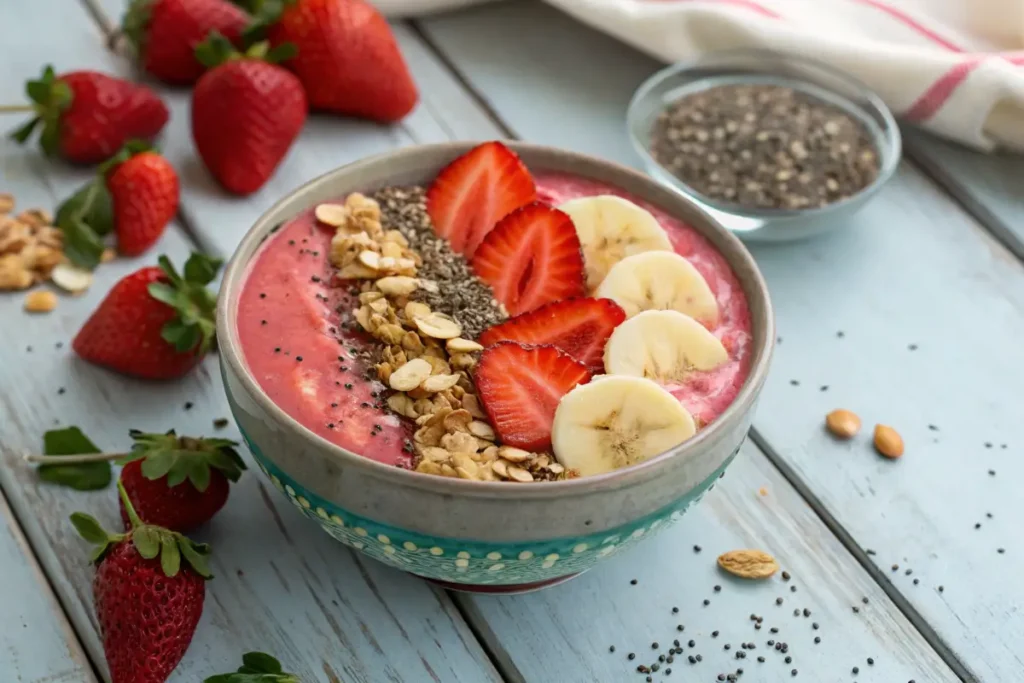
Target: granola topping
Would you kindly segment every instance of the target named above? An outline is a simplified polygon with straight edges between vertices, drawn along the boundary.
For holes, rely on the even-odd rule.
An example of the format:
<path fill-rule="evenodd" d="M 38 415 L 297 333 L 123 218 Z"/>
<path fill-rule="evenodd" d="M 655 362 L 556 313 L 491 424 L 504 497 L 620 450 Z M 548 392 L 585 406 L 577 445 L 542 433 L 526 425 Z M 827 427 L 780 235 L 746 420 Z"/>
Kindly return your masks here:
<path fill-rule="evenodd" d="M 54 268 L 65 260 L 63 252 L 63 236 L 60 230 L 52 225 L 52 217 L 44 209 L 30 209 L 13 216 L 8 213 L 14 209 L 14 198 L 9 194 L 0 194 L 0 291 L 24 290 L 36 284 L 48 281 Z"/>

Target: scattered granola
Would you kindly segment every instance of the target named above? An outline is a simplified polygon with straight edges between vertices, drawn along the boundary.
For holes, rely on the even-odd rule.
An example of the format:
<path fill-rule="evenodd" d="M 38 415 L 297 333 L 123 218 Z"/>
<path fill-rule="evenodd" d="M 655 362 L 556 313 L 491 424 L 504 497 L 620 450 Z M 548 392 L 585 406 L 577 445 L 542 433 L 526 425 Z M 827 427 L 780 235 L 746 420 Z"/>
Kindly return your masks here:
<path fill-rule="evenodd" d="M 762 551 L 756 550 L 745 549 L 731 551 L 718 556 L 718 565 L 727 572 L 741 578 L 754 579 L 761 579 L 771 577 L 779 568 L 778 564 L 772 556 Z"/>
<path fill-rule="evenodd" d="M 35 284 L 49 280 L 53 268 L 63 261 L 63 236 L 60 230 L 51 224 L 52 219 L 45 210 L 35 209 L 24 211 L 16 216 L 5 213 L 14 209 L 14 201 L 10 194 L 3 194 L 0 199 L 0 213 L 0 290 L 24 290 Z"/>
<path fill-rule="evenodd" d="M 467 325 L 476 325 L 476 332 L 505 315 L 493 302 L 489 288 L 476 280 L 468 289 L 447 279 L 459 277 L 472 278 L 463 259 L 448 252 L 448 264 L 460 263 L 462 268 L 437 269 L 436 262 L 421 255 L 412 245 L 443 245 L 443 241 L 426 239 L 417 230 L 433 233 L 429 223 L 414 217 L 423 210 L 422 190 L 383 190 L 377 193 L 389 206 L 386 213 L 375 200 L 354 192 L 341 204 L 320 204 L 314 211 L 319 221 L 337 228 L 331 244 L 331 262 L 338 270 L 338 279 L 357 283 L 353 317 L 358 326 L 379 343 L 378 352 L 369 359 L 377 378 L 394 392 L 385 401 L 391 411 L 417 424 L 408 448 L 413 454 L 412 468 L 423 473 L 474 480 L 527 482 L 555 480 L 575 476 L 546 453 L 533 453 L 499 444 L 469 375 L 483 346 L 468 338 Z M 403 202 L 419 205 L 415 212 L 403 207 Z M 443 293 L 434 277 L 445 277 Z M 450 297 L 449 288 L 462 294 Z"/>
<path fill-rule="evenodd" d="M 24 306 L 25 311 L 33 313 L 47 313 L 53 311 L 56 307 L 58 302 L 55 294 L 48 290 L 40 289 L 31 292 L 26 295 Z"/>

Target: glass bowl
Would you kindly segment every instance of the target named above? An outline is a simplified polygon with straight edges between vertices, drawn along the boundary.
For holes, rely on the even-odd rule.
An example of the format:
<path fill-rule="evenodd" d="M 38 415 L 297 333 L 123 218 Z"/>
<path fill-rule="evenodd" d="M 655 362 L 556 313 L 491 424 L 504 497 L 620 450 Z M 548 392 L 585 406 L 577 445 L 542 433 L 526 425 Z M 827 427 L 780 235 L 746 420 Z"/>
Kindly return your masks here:
<path fill-rule="evenodd" d="M 882 100 L 856 79 L 816 61 L 765 50 L 737 50 L 712 53 L 662 69 L 646 80 L 634 94 L 627 112 L 627 126 L 632 142 L 652 177 L 685 195 L 725 227 L 745 241 L 774 242 L 798 240 L 836 228 L 882 188 L 893 174 L 901 158 L 901 137 L 895 118 Z M 852 196 L 824 206 L 806 209 L 771 209 L 749 208 L 707 197 L 685 183 L 656 161 L 649 150 L 652 128 L 658 115 L 672 102 L 683 96 L 718 86 L 738 84 L 782 85 L 837 107 L 863 123 L 876 147 L 881 161 L 878 175 L 872 183 Z"/>

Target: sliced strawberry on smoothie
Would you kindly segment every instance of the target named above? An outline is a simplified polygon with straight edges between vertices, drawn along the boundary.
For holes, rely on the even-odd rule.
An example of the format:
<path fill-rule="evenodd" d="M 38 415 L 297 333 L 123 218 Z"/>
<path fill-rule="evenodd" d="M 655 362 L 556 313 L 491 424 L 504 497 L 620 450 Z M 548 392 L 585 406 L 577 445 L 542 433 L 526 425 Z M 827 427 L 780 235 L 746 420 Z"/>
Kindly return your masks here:
<path fill-rule="evenodd" d="M 552 346 L 529 347 L 513 342 L 500 342 L 483 351 L 474 372 L 474 379 L 481 403 L 502 443 L 533 452 L 549 451 L 551 447 L 551 430 L 555 412 L 561 398 L 579 384 L 585 384 L 591 380 L 591 374 L 585 365 Z"/>
<path fill-rule="evenodd" d="M 536 201 L 518 209 L 501 220 L 485 238 L 472 260 L 471 265 L 479 277 L 492 287 L 495 296 L 506 308 L 511 315 L 518 315 L 555 301 L 584 295 L 584 263 L 579 239 L 569 215 Z"/>
<path fill-rule="evenodd" d="M 495 226 L 497 222 L 516 209 L 536 200 L 536 188 L 532 176 L 516 154 L 499 142 L 487 142 L 476 147 L 453 161 L 438 174 L 427 193 L 427 208 L 437 234 L 448 240 L 453 250 L 470 259 L 484 238 Z"/>
<path fill-rule="evenodd" d="M 612 332 L 627 317 L 622 308 L 611 299 L 573 298 L 544 305 L 486 330 L 480 335 L 479 342 L 485 346 L 492 346 L 502 341 L 511 341 L 531 345 L 552 345 L 585 364 L 594 373 L 604 372 L 604 351 L 605 345 Z"/>

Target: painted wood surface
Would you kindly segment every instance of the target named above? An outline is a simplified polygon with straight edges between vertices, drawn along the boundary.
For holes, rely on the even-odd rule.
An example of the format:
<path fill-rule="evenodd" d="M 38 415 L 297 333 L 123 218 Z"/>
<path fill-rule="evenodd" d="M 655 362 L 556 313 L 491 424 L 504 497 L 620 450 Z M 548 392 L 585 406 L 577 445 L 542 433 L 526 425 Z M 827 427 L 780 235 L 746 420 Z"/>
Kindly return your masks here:
<path fill-rule="evenodd" d="M 415 33 L 399 23 L 395 29 L 425 98 L 415 113 L 388 140 L 365 137 L 356 148 L 338 142 L 355 133 L 330 127 L 350 123 L 323 118 L 324 127 L 303 133 L 285 164 L 253 201 L 240 202 L 204 189 L 205 173 L 196 168 L 183 114 L 178 115 L 164 147 L 186 174 L 183 214 L 199 241 L 227 254 L 258 214 L 289 189 L 344 162 L 406 144 L 446 139 L 503 137 L 503 130 L 472 100 Z M 601 568 L 580 580 L 581 589 L 570 587 L 533 596 L 494 599 L 459 596 L 460 603 L 477 631 L 487 636 L 489 650 L 499 653 L 503 673 L 514 680 L 543 681 L 617 681 L 635 672 L 640 661 L 608 657 L 607 648 L 596 630 L 605 601 L 591 602 L 591 610 L 579 610 L 580 591 L 587 596 L 595 584 L 616 604 L 613 634 L 647 633 L 652 612 L 646 609 L 629 614 L 628 606 L 634 598 L 624 573 L 643 559 L 635 554 L 611 568 Z M 736 465 L 748 478 L 726 478 L 727 500 L 749 500 L 763 475 L 771 474 L 769 485 L 783 491 L 773 502 L 774 518 L 784 520 L 783 528 L 800 529 L 799 537 L 811 539 L 811 546 L 786 542 L 784 534 L 774 534 L 775 549 L 816 585 L 814 602 L 803 606 L 827 616 L 827 623 L 861 647 L 861 661 L 873 651 L 888 651 L 890 641 L 904 643 L 883 666 L 880 661 L 872 680 L 900 679 L 955 680 L 954 676 L 864 572 L 781 479 L 753 445 L 747 451 L 756 465 Z M 666 559 L 645 583 L 650 600 L 677 588 L 676 564 L 686 573 L 714 578 L 714 554 L 693 557 L 685 530 L 660 541 L 658 556 Z M 705 507 L 698 517 L 683 524 L 684 529 L 714 529 L 712 537 L 722 550 L 765 541 L 766 533 L 742 533 L 751 523 L 744 517 L 760 508 L 728 503 Z M 813 680 L 824 680 L 836 673 L 835 660 L 843 641 L 824 641 L 804 656 L 798 669 Z M 727 606 L 705 612 L 710 621 L 740 612 L 749 617 L 748 592 L 739 590 L 719 596 Z M 792 668 L 781 655 L 760 673 L 760 681 L 790 680 Z M 875 618 L 859 619 L 850 606 L 866 594 L 872 602 Z M 808 551 L 819 544 L 830 549 L 830 570 L 825 571 Z M 187 109 L 186 95 L 167 93 L 176 113 Z M 834 581 L 837 570 L 847 585 L 860 588 L 856 597 Z M 716 627 L 694 621 L 692 628 L 710 633 Z M 775 600 L 764 586 L 759 599 Z M 711 590 L 711 585 L 691 587 L 693 591 Z M 760 524 L 769 524 L 771 518 L 758 515 Z M 439 121 L 432 129 L 422 122 L 427 120 Z M 735 652 L 720 650 L 725 657 L 735 658 Z M 709 663 L 717 656 L 707 653 Z M 806 637 L 812 646 L 814 634 Z M 557 661 L 558 671 L 549 670 Z"/>
<path fill-rule="evenodd" d="M 188 654 L 171 681 L 192 683 L 211 674 L 235 668 L 242 652 L 257 648 L 275 653 L 305 680 L 352 683 L 387 681 L 496 681 L 500 678 L 447 596 L 416 580 L 357 557 L 305 521 L 252 474 L 245 476 L 216 523 L 199 537 L 214 544 L 214 574 L 199 631 Z M 0 400 L 4 430 L 0 485 L 17 513 L 93 662 L 103 671 L 103 658 L 93 613 L 86 545 L 76 537 L 66 518 L 75 509 L 87 510 L 112 527 L 116 521 L 115 492 L 78 493 L 42 484 L 20 460 L 21 450 L 40 448 L 42 432 L 55 425 L 79 424 L 99 445 L 112 449 L 127 447 L 127 429 L 161 430 L 176 426 L 182 433 L 211 433 L 213 419 L 228 414 L 213 359 L 183 381 L 156 385 L 135 381 L 77 361 L 68 349 L 74 333 L 116 279 L 152 258 L 103 265 L 93 288 L 79 299 L 63 299 L 58 310 L 48 316 L 28 317 L 21 312 L 22 297 L 15 295 L 0 298 L 0 317 L 16 328 L 16 336 L 5 331 L 0 386 L 21 388 Z M 67 17 L 59 40 L 45 46 L 58 67 L 108 65 L 101 38 L 78 5 L 52 0 L 18 5 L 5 28 L 39 25 L 59 11 L 79 14 Z M 4 187 L 28 206 L 51 206 L 86 177 L 88 172 L 47 163 L 5 140 L 0 146 Z M 34 56 L 20 53 L 8 63 L 9 73 L 19 76 L 0 82 L 0 97 L 9 102 L 18 96 L 20 77 L 36 74 L 44 49 Z M 161 239 L 160 250 L 179 260 L 190 249 L 180 230 L 172 229 Z M 18 656 L 49 657 L 43 646 L 46 626 L 39 626 L 39 648 Z"/>
<path fill-rule="evenodd" d="M 95 683 L 96 679 L 74 631 L 57 601 L 22 532 L 4 496 L 0 491 L 0 601 L 3 617 L 0 621 L 0 667 L 7 679 L 19 683 Z"/>
<path fill-rule="evenodd" d="M 771 289 L 782 339 L 755 424 L 757 437 L 772 458 L 852 544 L 901 603 L 936 632 L 937 646 L 949 649 L 967 678 L 989 681 L 1017 680 L 1022 667 L 1024 587 L 1011 576 L 1024 548 L 1016 523 L 1022 510 L 1012 487 L 1024 474 L 1020 440 L 1015 427 L 1024 406 L 1019 389 L 1024 379 L 1020 340 L 1024 334 L 1024 273 L 1016 259 L 918 171 L 905 164 L 889 187 L 865 210 L 829 235 L 803 243 L 753 248 Z M 660 65 L 539 3 L 510 2 L 437 17 L 419 23 L 430 39 L 514 133 L 528 140 L 570 147 L 634 165 L 638 163 L 624 134 L 624 114 L 632 90 Z M 850 444 L 837 444 L 821 429 L 825 413 L 839 406 L 859 412 L 866 423 L 864 433 Z M 884 461 L 871 451 L 870 430 L 878 422 L 894 425 L 907 441 L 907 455 L 899 462 Z"/>
<path fill-rule="evenodd" d="M 953 144 L 918 130 L 907 130 L 904 137 L 907 154 L 920 165 L 973 215 L 990 230 L 1020 258 L 1024 260 L 1024 156 L 1007 154 L 987 155 Z"/>

